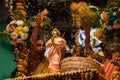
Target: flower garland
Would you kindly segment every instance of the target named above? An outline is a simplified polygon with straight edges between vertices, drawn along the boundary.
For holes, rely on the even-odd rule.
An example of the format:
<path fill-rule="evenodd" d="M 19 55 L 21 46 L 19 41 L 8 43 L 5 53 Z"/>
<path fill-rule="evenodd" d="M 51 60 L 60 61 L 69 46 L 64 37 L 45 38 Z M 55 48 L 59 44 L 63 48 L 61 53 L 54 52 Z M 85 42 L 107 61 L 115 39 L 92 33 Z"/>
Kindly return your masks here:
<path fill-rule="evenodd" d="M 28 49 L 23 47 L 28 47 L 22 44 L 16 44 L 18 45 L 14 45 L 14 51 L 16 58 L 17 66 L 15 70 L 13 71 L 15 72 L 14 77 L 22 77 L 20 76 L 24 77 L 22 76 L 27 76 L 28 72 L 28 55 L 26 51 L 28 51 L 25 49 Z"/>
<path fill-rule="evenodd" d="M 24 21 L 25 23 L 26 21 L 26 16 L 27 14 L 24 3 L 27 1 L 25 0 L 16 0 L 16 8 L 14 12 L 16 14 L 16 18 Z"/>
<path fill-rule="evenodd" d="M 14 46 L 14 53 L 16 57 L 17 66 L 15 70 L 15 74 L 14 75 L 15 77 L 26 76 L 28 72 L 27 70 L 28 64 L 28 53 L 27 46 L 25 41 L 26 41 L 28 37 L 29 27 L 27 26 L 26 25 L 23 21 L 24 20 L 15 20 L 17 21 L 13 20 L 15 21 L 11 21 L 7 26 L 5 31 L 4 32 L 8 35 L 8 39 L 10 43 Z"/>
<path fill-rule="evenodd" d="M 27 42 L 26 42 L 28 37 L 29 27 L 27 25 L 29 24 L 25 24 L 26 20 L 26 10 L 23 4 L 23 2 L 24 4 L 26 0 L 15 0 L 16 5 L 15 6 L 15 10 L 13 14 L 12 10 L 9 11 L 11 15 L 11 19 L 14 20 L 10 22 L 7 26 L 5 31 L 4 32 L 8 35 L 8 39 L 11 44 L 13 45 L 14 49 L 14 53 L 16 57 L 16 60 L 17 64 L 16 68 L 13 72 L 12 75 L 13 73 L 13 77 L 20 77 L 27 76 L 28 74 L 28 51 Z"/>
<path fill-rule="evenodd" d="M 17 37 L 15 41 L 16 45 L 14 45 L 14 50 L 15 52 L 14 52 L 16 56 L 17 68 L 16 66 L 15 75 L 13 76 L 17 77 L 26 76 L 28 75 L 28 50 L 27 43 L 26 41 L 28 37 L 28 33 L 29 29 L 27 25 L 25 24 L 27 20 L 26 19 L 26 15 L 27 15 L 24 3 L 27 1 L 25 0 L 18 0 L 14 1 L 16 2 L 16 7 L 14 11 L 14 13 L 17 19 L 17 21 L 13 22 L 13 24 L 15 27 L 13 32 L 15 32 L 15 37 L 14 34 L 12 37 L 11 35 L 11 38 L 16 37 Z M 15 49 L 16 49 L 17 49 L 16 52 Z"/>
<path fill-rule="evenodd" d="M 10 42 L 10 43 L 14 45 L 18 43 L 22 43 L 23 41 L 27 39 L 28 35 L 29 28 L 25 25 L 24 26 L 24 22 L 22 20 L 18 20 L 16 21 L 12 21 L 7 25 L 6 30 L 6 34 L 8 34 L 8 39 Z"/>

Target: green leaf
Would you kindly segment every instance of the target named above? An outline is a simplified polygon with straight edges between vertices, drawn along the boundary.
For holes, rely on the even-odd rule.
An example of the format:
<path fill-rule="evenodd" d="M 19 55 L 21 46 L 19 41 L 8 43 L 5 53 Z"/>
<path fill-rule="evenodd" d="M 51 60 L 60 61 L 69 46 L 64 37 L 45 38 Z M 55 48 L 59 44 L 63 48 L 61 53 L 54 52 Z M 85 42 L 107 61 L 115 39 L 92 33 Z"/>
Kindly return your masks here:
<path fill-rule="evenodd" d="M 42 23 L 43 26 L 50 25 L 52 21 L 49 17 L 45 17 L 44 21 Z"/>

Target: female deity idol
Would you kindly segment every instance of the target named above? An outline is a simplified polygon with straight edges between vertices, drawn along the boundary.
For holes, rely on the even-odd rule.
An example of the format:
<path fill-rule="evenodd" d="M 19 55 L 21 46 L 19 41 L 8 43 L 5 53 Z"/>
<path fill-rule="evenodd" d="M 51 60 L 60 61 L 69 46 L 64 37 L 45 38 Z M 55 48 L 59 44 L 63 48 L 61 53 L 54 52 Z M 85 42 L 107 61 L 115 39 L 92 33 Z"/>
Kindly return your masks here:
<path fill-rule="evenodd" d="M 48 52 L 48 56 L 49 66 L 50 72 L 59 72 L 60 68 L 60 63 L 63 58 L 64 58 L 65 51 L 66 41 L 59 35 L 61 35 L 59 30 L 56 28 L 54 28 L 52 32 L 52 38 L 51 39 L 47 41 L 46 46 L 47 48 L 51 48 L 50 49 Z"/>

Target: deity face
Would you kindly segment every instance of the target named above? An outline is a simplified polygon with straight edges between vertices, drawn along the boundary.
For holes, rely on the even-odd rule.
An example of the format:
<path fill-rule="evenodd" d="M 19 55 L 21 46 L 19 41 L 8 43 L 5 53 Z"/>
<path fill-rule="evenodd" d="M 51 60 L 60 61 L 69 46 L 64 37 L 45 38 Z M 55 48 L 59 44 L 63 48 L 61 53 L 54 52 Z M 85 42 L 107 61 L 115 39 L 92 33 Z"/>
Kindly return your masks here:
<path fill-rule="evenodd" d="M 40 55 L 44 55 L 45 49 L 46 49 L 45 44 L 46 43 L 42 40 L 37 40 L 36 45 L 36 50 L 39 56 Z"/>
<path fill-rule="evenodd" d="M 57 31 L 56 30 L 53 34 L 54 37 L 57 37 L 58 35 Z"/>

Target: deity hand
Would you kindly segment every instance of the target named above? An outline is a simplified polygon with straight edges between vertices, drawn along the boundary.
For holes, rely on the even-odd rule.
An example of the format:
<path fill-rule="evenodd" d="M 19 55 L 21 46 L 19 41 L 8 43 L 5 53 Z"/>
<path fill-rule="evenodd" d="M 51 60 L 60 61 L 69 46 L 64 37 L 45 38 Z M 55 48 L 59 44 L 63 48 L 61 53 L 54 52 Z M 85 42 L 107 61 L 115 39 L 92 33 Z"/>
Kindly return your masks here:
<path fill-rule="evenodd" d="M 49 47 L 53 44 L 52 39 L 51 39 L 47 41 L 46 46 L 47 47 Z"/>

